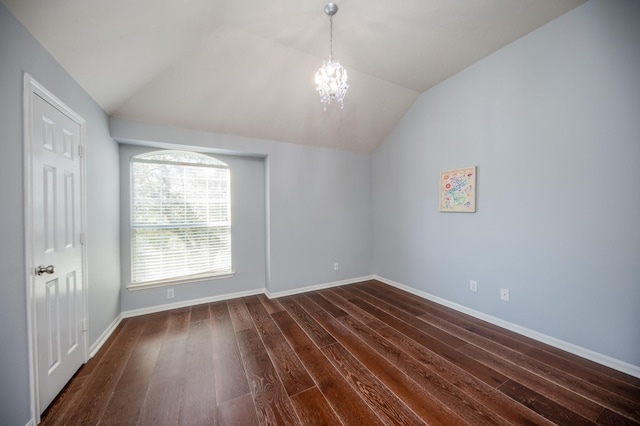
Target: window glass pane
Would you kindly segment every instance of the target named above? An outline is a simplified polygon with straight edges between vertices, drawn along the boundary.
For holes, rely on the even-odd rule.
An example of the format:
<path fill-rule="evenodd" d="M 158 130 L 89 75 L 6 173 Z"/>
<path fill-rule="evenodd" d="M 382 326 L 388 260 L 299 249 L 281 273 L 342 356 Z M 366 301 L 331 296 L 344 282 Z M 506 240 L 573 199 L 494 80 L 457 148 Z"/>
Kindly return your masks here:
<path fill-rule="evenodd" d="M 217 228 L 213 227 L 201 227 L 199 228 L 155 228 L 133 229 L 132 234 L 132 241 L 133 271 L 134 283 L 169 279 L 204 273 L 224 273 L 230 271 L 230 232 L 228 227 Z"/>
<path fill-rule="evenodd" d="M 132 283 L 137 283 L 177 278 L 197 274 L 209 274 L 231 272 L 230 201 L 230 173 L 223 163 L 210 157 L 194 153 L 169 151 L 133 157 L 131 168 L 132 181 L 131 216 L 132 238 Z"/>
<path fill-rule="evenodd" d="M 141 163 L 134 163 L 132 169 L 134 184 L 134 192 L 132 207 L 132 221 L 134 225 L 149 224 L 214 223 L 218 225 L 229 222 L 229 169 L 208 168 L 161 164 Z"/>
<path fill-rule="evenodd" d="M 227 165 L 225 163 L 214 158 L 206 155 L 182 151 L 163 151 L 136 156 L 136 158 L 141 159 L 155 161 L 163 161 L 188 164 L 201 164 L 225 166 Z"/>

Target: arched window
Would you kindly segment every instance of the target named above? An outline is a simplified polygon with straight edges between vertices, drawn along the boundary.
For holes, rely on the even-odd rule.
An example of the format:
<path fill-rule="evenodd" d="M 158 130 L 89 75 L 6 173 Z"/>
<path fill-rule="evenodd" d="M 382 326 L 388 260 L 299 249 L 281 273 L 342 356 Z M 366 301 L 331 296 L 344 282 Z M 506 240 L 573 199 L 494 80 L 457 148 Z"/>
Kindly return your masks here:
<path fill-rule="evenodd" d="M 132 285 L 136 285 L 228 274 L 232 272 L 230 212 L 230 172 L 227 164 L 204 154 L 180 151 L 159 151 L 131 157 L 131 225 Z"/>

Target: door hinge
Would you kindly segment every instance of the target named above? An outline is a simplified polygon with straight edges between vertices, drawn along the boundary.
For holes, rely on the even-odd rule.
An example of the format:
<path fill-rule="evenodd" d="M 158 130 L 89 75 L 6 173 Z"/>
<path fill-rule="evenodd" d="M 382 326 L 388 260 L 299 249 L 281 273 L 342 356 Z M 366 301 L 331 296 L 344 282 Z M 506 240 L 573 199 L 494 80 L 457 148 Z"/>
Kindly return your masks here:
<path fill-rule="evenodd" d="M 80 244 L 83 245 L 85 244 L 85 233 L 81 232 L 83 233 L 80 233 L 79 240 L 80 238 Z"/>
<path fill-rule="evenodd" d="M 82 145 L 78 145 L 78 155 L 81 159 L 84 155 L 84 150 Z"/>
<path fill-rule="evenodd" d="M 86 318 L 82 320 L 82 331 L 87 331 L 88 329 L 88 322 Z"/>

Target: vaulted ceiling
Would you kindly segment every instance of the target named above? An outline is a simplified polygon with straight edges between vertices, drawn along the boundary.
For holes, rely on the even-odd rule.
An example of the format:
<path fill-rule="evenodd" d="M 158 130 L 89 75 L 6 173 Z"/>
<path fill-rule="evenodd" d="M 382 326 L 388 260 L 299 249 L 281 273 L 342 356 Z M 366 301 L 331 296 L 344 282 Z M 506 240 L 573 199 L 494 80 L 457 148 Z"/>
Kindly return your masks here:
<path fill-rule="evenodd" d="M 335 102 L 324 113 L 315 90 L 314 74 L 329 53 L 329 19 L 324 13 L 325 0 L 0 0 L 97 102 L 109 114 L 116 117 L 272 140 L 369 152 L 377 147 L 421 93 L 484 57 L 583 3 L 585 0 L 338 0 L 339 12 L 333 17 L 334 55 L 348 71 L 350 87 L 342 111 Z"/>

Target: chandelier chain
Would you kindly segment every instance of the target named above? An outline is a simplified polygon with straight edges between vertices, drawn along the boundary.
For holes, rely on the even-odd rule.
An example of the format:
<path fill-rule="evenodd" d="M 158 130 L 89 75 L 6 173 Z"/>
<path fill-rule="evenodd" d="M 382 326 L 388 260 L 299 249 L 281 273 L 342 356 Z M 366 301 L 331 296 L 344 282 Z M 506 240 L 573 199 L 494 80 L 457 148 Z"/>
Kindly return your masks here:
<path fill-rule="evenodd" d="M 332 37 L 333 27 L 332 20 L 333 16 L 331 14 L 330 19 L 330 59 L 333 59 L 333 35 Z"/>

